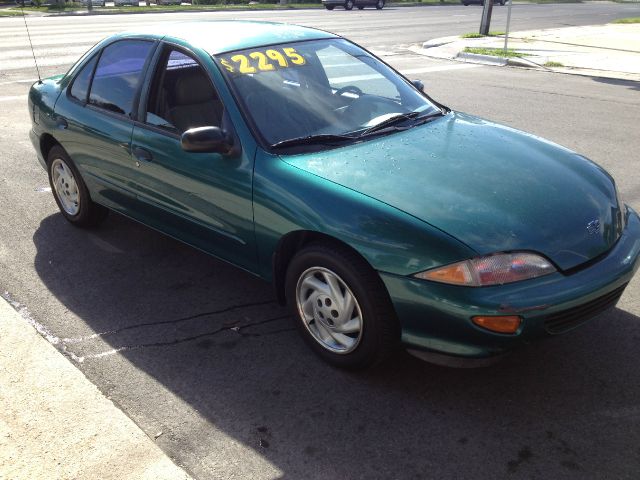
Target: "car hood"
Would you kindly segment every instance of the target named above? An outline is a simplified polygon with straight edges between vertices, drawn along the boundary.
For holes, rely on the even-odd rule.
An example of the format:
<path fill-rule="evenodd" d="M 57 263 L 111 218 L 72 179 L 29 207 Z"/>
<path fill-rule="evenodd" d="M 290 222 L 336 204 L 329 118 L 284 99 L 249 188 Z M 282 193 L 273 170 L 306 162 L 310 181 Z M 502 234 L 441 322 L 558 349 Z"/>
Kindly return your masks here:
<path fill-rule="evenodd" d="M 420 219 L 449 234 L 481 254 L 521 250 L 536 251 L 550 259 L 562 270 L 570 269 L 607 251 L 619 237 L 620 222 L 613 180 L 603 169 L 573 152 L 536 136 L 468 115 L 453 112 L 427 124 L 357 144 L 316 153 L 281 156 L 289 164 L 379 200 Z"/>

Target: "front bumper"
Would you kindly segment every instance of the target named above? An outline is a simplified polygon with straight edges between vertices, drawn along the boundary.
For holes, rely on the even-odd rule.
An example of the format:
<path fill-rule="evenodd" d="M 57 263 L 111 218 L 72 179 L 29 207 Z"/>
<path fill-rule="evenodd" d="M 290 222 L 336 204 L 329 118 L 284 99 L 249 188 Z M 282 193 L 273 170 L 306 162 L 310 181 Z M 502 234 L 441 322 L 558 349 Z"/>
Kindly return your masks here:
<path fill-rule="evenodd" d="M 640 219 L 635 211 L 628 207 L 628 219 L 626 228 L 613 248 L 603 257 L 583 268 L 569 274 L 559 272 L 536 279 L 500 286 L 476 288 L 448 285 L 385 273 L 381 273 L 402 326 L 402 341 L 409 348 L 471 358 L 481 358 L 503 353 L 520 345 L 539 338 L 570 330 L 608 307 L 614 306 L 622 291 L 640 266 Z M 471 317 L 478 315 L 519 315 L 524 319 L 518 333 L 511 335 L 494 333 L 472 324 Z"/>

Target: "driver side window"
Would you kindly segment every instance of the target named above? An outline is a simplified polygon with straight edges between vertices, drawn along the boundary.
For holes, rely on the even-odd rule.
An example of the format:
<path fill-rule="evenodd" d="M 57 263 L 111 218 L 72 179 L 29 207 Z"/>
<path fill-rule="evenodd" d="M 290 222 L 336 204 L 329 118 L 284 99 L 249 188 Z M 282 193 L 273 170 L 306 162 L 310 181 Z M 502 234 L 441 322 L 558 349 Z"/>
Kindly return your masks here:
<path fill-rule="evenodd" d="M 205 71 L 195 59 L 179 50 L 170 50 L 161 61 L 154 77 L 147 104 L 146 123 L 180 134 L 191 128 L 206 126 L 221 126 L 223 106 Z"/>

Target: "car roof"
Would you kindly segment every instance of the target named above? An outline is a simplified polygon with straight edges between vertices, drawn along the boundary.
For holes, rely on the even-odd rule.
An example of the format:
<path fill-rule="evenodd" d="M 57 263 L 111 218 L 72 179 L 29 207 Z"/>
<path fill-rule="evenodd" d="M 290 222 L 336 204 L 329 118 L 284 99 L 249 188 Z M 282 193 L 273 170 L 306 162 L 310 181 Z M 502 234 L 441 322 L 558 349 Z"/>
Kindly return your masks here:
<path fill-rule="evenodd" d="M 231 20 L 213 20 L 209 21 L 183 22 L 158 25 L 138 30 L 123 33 L 121 36 L 140 35 L 181 41 L 195 47 L 201 48 L 211 55 L 215 55 L 231 51 L 289 42 L 331 38 L 339 38 L 338 36 L 321 30 L 289 24 L 263 21 Z"/>

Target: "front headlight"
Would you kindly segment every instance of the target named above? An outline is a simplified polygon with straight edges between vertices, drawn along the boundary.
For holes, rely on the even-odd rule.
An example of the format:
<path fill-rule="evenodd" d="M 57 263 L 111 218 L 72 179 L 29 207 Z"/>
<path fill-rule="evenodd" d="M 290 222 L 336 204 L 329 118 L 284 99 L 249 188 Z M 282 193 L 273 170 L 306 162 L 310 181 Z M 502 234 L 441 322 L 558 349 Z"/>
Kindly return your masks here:
<path fill-rule="evenodd" d="M 414 277 L 437 282 L 458 285 L 479 287 L 484 286 L 505 284 L 538 277 L 552 273 L 556 271 L 555 267 L 545 258 L 536 254 L 525 252 L 495 254 L 471 259 L 415 274 Z"/>

